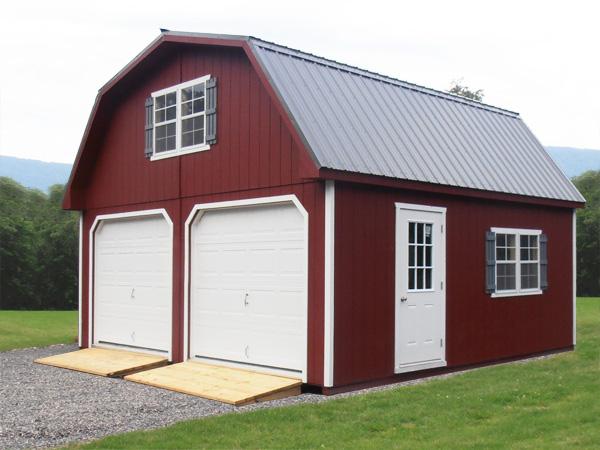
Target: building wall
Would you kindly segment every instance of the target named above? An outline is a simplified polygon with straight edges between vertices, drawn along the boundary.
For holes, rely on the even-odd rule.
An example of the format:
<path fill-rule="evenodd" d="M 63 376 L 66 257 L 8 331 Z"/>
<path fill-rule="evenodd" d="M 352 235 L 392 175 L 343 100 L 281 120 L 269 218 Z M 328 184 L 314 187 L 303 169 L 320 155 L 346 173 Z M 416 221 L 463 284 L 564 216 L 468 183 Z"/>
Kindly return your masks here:
<path fill-rule="evenodd" d="M 152 63 L 152 70 L 114 88 L 108 101 L 110 113 L 98 118 L 98 127 L 102 127 L 102 132 L 94 131 L 92 142 L 87 143 L 96 155 L 85 176 L 79 173 L 73 184 L 74 198 L 81 199 L 84 214 L 82 315 L 84 344 L 88 343 L 89 243 L 89 230 L 98 214 L 165 208 L 174 224 L 173 335 L 172 341 L 174 361 L 183 360 L 183 298 L 184 224 L 194 204 L 200 203 L 289 194 L 295 194 L 309 213 L 309 280 L 308 383 L 320 385 L 323 378 L 323 308 L 324 202 L 323 183 L 314 181 L 317 171 L 308 154 L 299 147 L 247 58 L 240 49 L 203 47 L 177 46 Z M 151 162 L 144 157 L 144 102 L 151 92 L 208 74 L 216 76 L 218 81 L 218 141 L 210 150 Z"/>
<path fill-rule="evenodd" d="M 395 201 L 447 207 L 446 347 L 448 366 L 463 366 L 572 346 L 572 209 L 482 200 L 336 182 L 335 284 L 334 384 L 338 386 L 392 376 L 394 372 L 394 335 Z M 485 232 L 492 227 L 507 227 L 542 229 L 548 236 L 548 270 L 549 288 L 541 295 L 492 299 L 485 291 L 485 248 L 484 244 Z"/>

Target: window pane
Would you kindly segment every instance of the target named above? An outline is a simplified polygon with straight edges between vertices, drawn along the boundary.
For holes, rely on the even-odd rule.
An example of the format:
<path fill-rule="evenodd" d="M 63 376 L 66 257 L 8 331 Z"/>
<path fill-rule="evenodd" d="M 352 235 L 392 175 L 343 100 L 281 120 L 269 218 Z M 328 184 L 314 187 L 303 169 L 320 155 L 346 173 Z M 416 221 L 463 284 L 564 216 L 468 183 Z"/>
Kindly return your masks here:
<path fill-rule="evenodd" d="M 533 248 L 529 250 L 529 260 L 537 260 L 538 258 L 538 252 L 537 248 Z"/>
<path fill-rule="evenodd" d="M 497 234 L 496 237 L 496 245 L 499 246 L 503 247 L 506 246 L 506 235 L 504 234 Z"/>
<path fill-rule="evenodd" d="M 164 125 L 160 126 L 157 126 L 155 131 L 156 133 L 156 137 L 157 139 L 161 139 L 165 137 L 166 135 L 166 126 Z"/>
<path fill-rule="evenodd" d="M 190 119 L 184 119 L 186 120 L 182 120 L 182 132 L 188 132 L 193 131 L 193 121 Z"/>
<path fill-rule="evenodd" d="M 433 247 L 429 246 L 427 247 L 426 248 L 426 258 L 425 262 L 426 266 L 431 267 L 432 265 L 432 248 Z"/>
<path fill-rule="evenodd" d="M 193 133 L 191 132 L 187 132 L 189 133 L 183 133 L 182 136 L 182 147 L 187 147 L 193 145 Z"/>
<path fill-rule="evenodd" d="M 424 243 L 424 224 L 420 223 L 418 223 L 417 226 L 417 243 Z"/>
<path fill-rule="evenodd" d="M 176 101 L 176 94 L 177 93 L 174 92 L 166 94 L 166 106 L 171 106 L 175 105 Z"/>
<path fill-rule="evenodd" d="M 184 102 L 192 99 L 192 87 L 187 87 L 189 88 L 182 89 L 181 93 L 182 95 L 182 102 Z"/>
<path fill-rule="evenodd" d="M 417 269 L 417 289 L 423 289 L 424 281 L 424 270 L 422 269 Z"/>
<path fill-rule="evenodd" d="M 529 250 L 526 248 L 521 248 L 520 253 L 520 258 L 522 261 L 526 261 L 529 260 Z"/>
<path fill-rule="evenodd" d="M 525 235 L 521 235 L 520 238 L 520 246 L 523 247 L 529 247 L 529 236 Z"/>
<path fill-rule="evenodd" d="M 409 222 L 409 243 L 414 243 L 415 241 L 415 228 L 416 224 L 412 222 Z"/>
<path fill-rule="evenodd" d="M 409 254 L 408 262 L 409 266 L 414 267 L 415 263 L 415 257 L 416 247 L 412 245 L 409 245 L 408 250 L 408 256 Z"/>
<path fill-rule="evenodd" d="M 506 260 L 511 261 L 515 261 L 516 259 L 516 249 L 514 248 L 510 248 L 510 247 L 506 249 Z"/>
<path fill-rule="evenodd" d="M 510 247 L 515 247 L 516 240 L 516 236 L 513 234 L 510 234 L 506 235 L 507 246 Z"/>
<path fill-rule="evenodd" d="M 194 131 L 193 136 L 194 134 L 194 145 L 198 145 L 204 143 L 204 130 L 202 129 L 200 130 Z"/>
<path fill-rule="evenodd" d="M 166 124 L 167 130 L 167 136 L 175 136 L 176 130 L 176 123 Z"/>
<path fill-rule="evenodd" d="M 167 150 L 174 150 L 176 147 L 176 141 L 174 136 L 167 138 L 167 142 L 166 146 Z"/>
<path fill-rule="evenodd" d="M 426 224 L 425 227 L 425 243 L 430 244 L 432 243 L 432 225 L 430 224 Z"/>
<path fill-rule="evenodd" d="M 164 108 L 165 104 L 165 96 L 163 95 L 155 98 L 155 109 L 159 109 Z"/>
<path fill-rule="evenodd" d="M 504 248 L 497 248 L 496 253 L 496 257 L 497 261 L 502 261 L 506 260 L 506 249 Z"/>
<path fill-rule="evenodd" d="M 194 98 L 196 98 L 204 96 L 204 83 L 201 83 L 194 86 L 193 87 L 194 94 Z"/>
<path fill-rule="evenodd" d="M 427 289 L 431 289 L 432 287 L 432 269 L 425 269 L 425 288 Z"/>
<path fill-rule="evenodd" d="M 199 129 L 204 128 L 204 116 L 198 116 L 193 119 L 194 127 L 194 129 L 198 130 Z"/>
<path fill-rule="evenodd" d="M 192 103 L 190 102 L 186 102 L 188 103 L 183 103 L 181 106 L 181 112 L 182 116 L 186 116 L 187 115 L 192 114 Z"/>
<path fill-rule="evenodd" d="M 155 141 L 155 152 L 157 153 L 165 151 L 166 142 L 165 139 L 161 139 L 157 138 Z"/>
<path fill-rule="evenodd" d="M 408 281 L 409 289 L 413 290 L 414 288 L 415 290 L 415 269 L 409 269 Z"/>
<path fill-rule="evenodd" d="M 538 245 L 538 237 L 537 235 L 533 235 L 531 236 L 530 237 L 530 247 L 537 247 Z"/>
<path fill-rule="evenodd" d="M 155 116 L 155 122 L 157 123 L 164 122 L 165 120 L 165 110 L 159 110 L 161 111 L 156 111 Z"/>
<path fill-rule="evenodd" d="M 193 105 L 193 112 L 196 113 L 203 112 L 204 110 L 204 99 L 202 98 L 203 99 L 194 100 Z"/>
<path fill-rule="evenodd" d="M 176 117 L 176 108 L 174 107 L 170 107 L 166 109 L 166 120 L 174 120 Z"/>
<path fill-rule="evenodd" d="M 424 247 L 422 246 L 418 246 L 417 249 L 417 266 L 422 267 L 424 264 Z"/>

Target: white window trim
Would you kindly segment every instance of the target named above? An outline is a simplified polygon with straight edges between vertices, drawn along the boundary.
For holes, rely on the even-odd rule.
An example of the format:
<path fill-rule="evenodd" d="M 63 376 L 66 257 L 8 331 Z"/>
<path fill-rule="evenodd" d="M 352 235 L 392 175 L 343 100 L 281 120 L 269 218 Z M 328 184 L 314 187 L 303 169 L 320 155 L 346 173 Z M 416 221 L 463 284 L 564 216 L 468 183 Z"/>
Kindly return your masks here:
<path fill-rule="evenodd" d="M 521 296 L 541 295 L 543 292 L 540 288 L 528 289 L 520 289 L 521 280 L 520 279 L 521 274 L 520 241 L 520 235 L 533 235 L 538 236 L 538 286 L 541 281 L 540 246 L 539 237 L 542 233 L 542 230 L 534 229 L 506 228 L 493 227 L 492 226 L 491 231 L 496 234 L 512 234 L 516 235 L 516 255 L 517 259 L 515 260 L 516 268 L 516 283 L 519 288 L 514 290 L 508 290 L 496 291 L 491 294 L 492 298 L 512 297 Z M 496 251 L 496 244 L 494 247 L 494 251 Z M 498 262 L 496 262 L 496 272 Z"/>
<path fill-rule="evenodd" d="M 182 134 L 181 129 L 181 124 L 182 120 L 181 113 L 181 90 L 199 83 L 205 83 L 211 78 L 210 74 L 195 79 L 153 92 L 151 95 L 154 105 L 156 97 L 169 93 L 176 92 L 176 116 L 174 121 L 176 125 L 176 149 L 167 151 L 156 154 L 154 149 L 155 143 L 156 125 L 154 114 L 155 110 L 152 106 L 153 122 L 152 145 L 153 152 L 150 161 L 154 161 L 183 155 L 208 150 L 212 147 L 206 143 L 193 146 L 182 148 L 181 143 Z M 206 141 L 206 89 L 205 91 L 205 110 L 204 114 L 205 120 L 204 125 L 205 139 Z M 158 125 L 162 125 L 169 122 L 162 122 Z"/>

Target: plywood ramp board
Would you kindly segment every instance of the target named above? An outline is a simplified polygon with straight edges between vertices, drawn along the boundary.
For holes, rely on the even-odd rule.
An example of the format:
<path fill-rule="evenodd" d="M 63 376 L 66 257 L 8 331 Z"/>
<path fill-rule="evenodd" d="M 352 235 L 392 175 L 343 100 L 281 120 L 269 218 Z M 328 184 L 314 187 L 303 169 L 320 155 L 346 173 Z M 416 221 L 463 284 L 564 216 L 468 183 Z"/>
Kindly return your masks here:
<path fill-rule="evenodd" d="M 198 362 L 188 361 L 181 363 L 175 364 L 126 376 L 125 379 L 131 381 L 223 402 L 238 406 L 257 402 L 277 399 L 300 394 L 302 380 L 260 373 L 235 368 L 218 366 Z"/>
<path fill-rule="evenodd" d="M 118 377 L 133 373 L 137 371 L 150 369 L 166 365 L 168 361 L 166 357 L 157 356 L 134 352 L 113 349 L 97 348 L 89 348 L 72 352 L 56 355 L 35 360 L 36 363 L 84 372 L 107 377 Z"/>

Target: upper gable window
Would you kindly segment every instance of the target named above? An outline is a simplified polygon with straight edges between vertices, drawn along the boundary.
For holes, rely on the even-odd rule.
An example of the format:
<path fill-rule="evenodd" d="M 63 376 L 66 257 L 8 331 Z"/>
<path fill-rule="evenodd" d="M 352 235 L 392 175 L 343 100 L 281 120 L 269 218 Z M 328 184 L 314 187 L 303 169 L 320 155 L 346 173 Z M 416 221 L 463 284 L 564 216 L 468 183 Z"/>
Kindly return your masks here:
<path fill-rule="evenodd" d="M 209 75 L 152 93 L 150 98 L 146 102 L 146 156 L 153 160 L 199 151 L 208 150 L 216 141 L 216 80 Z"/>

